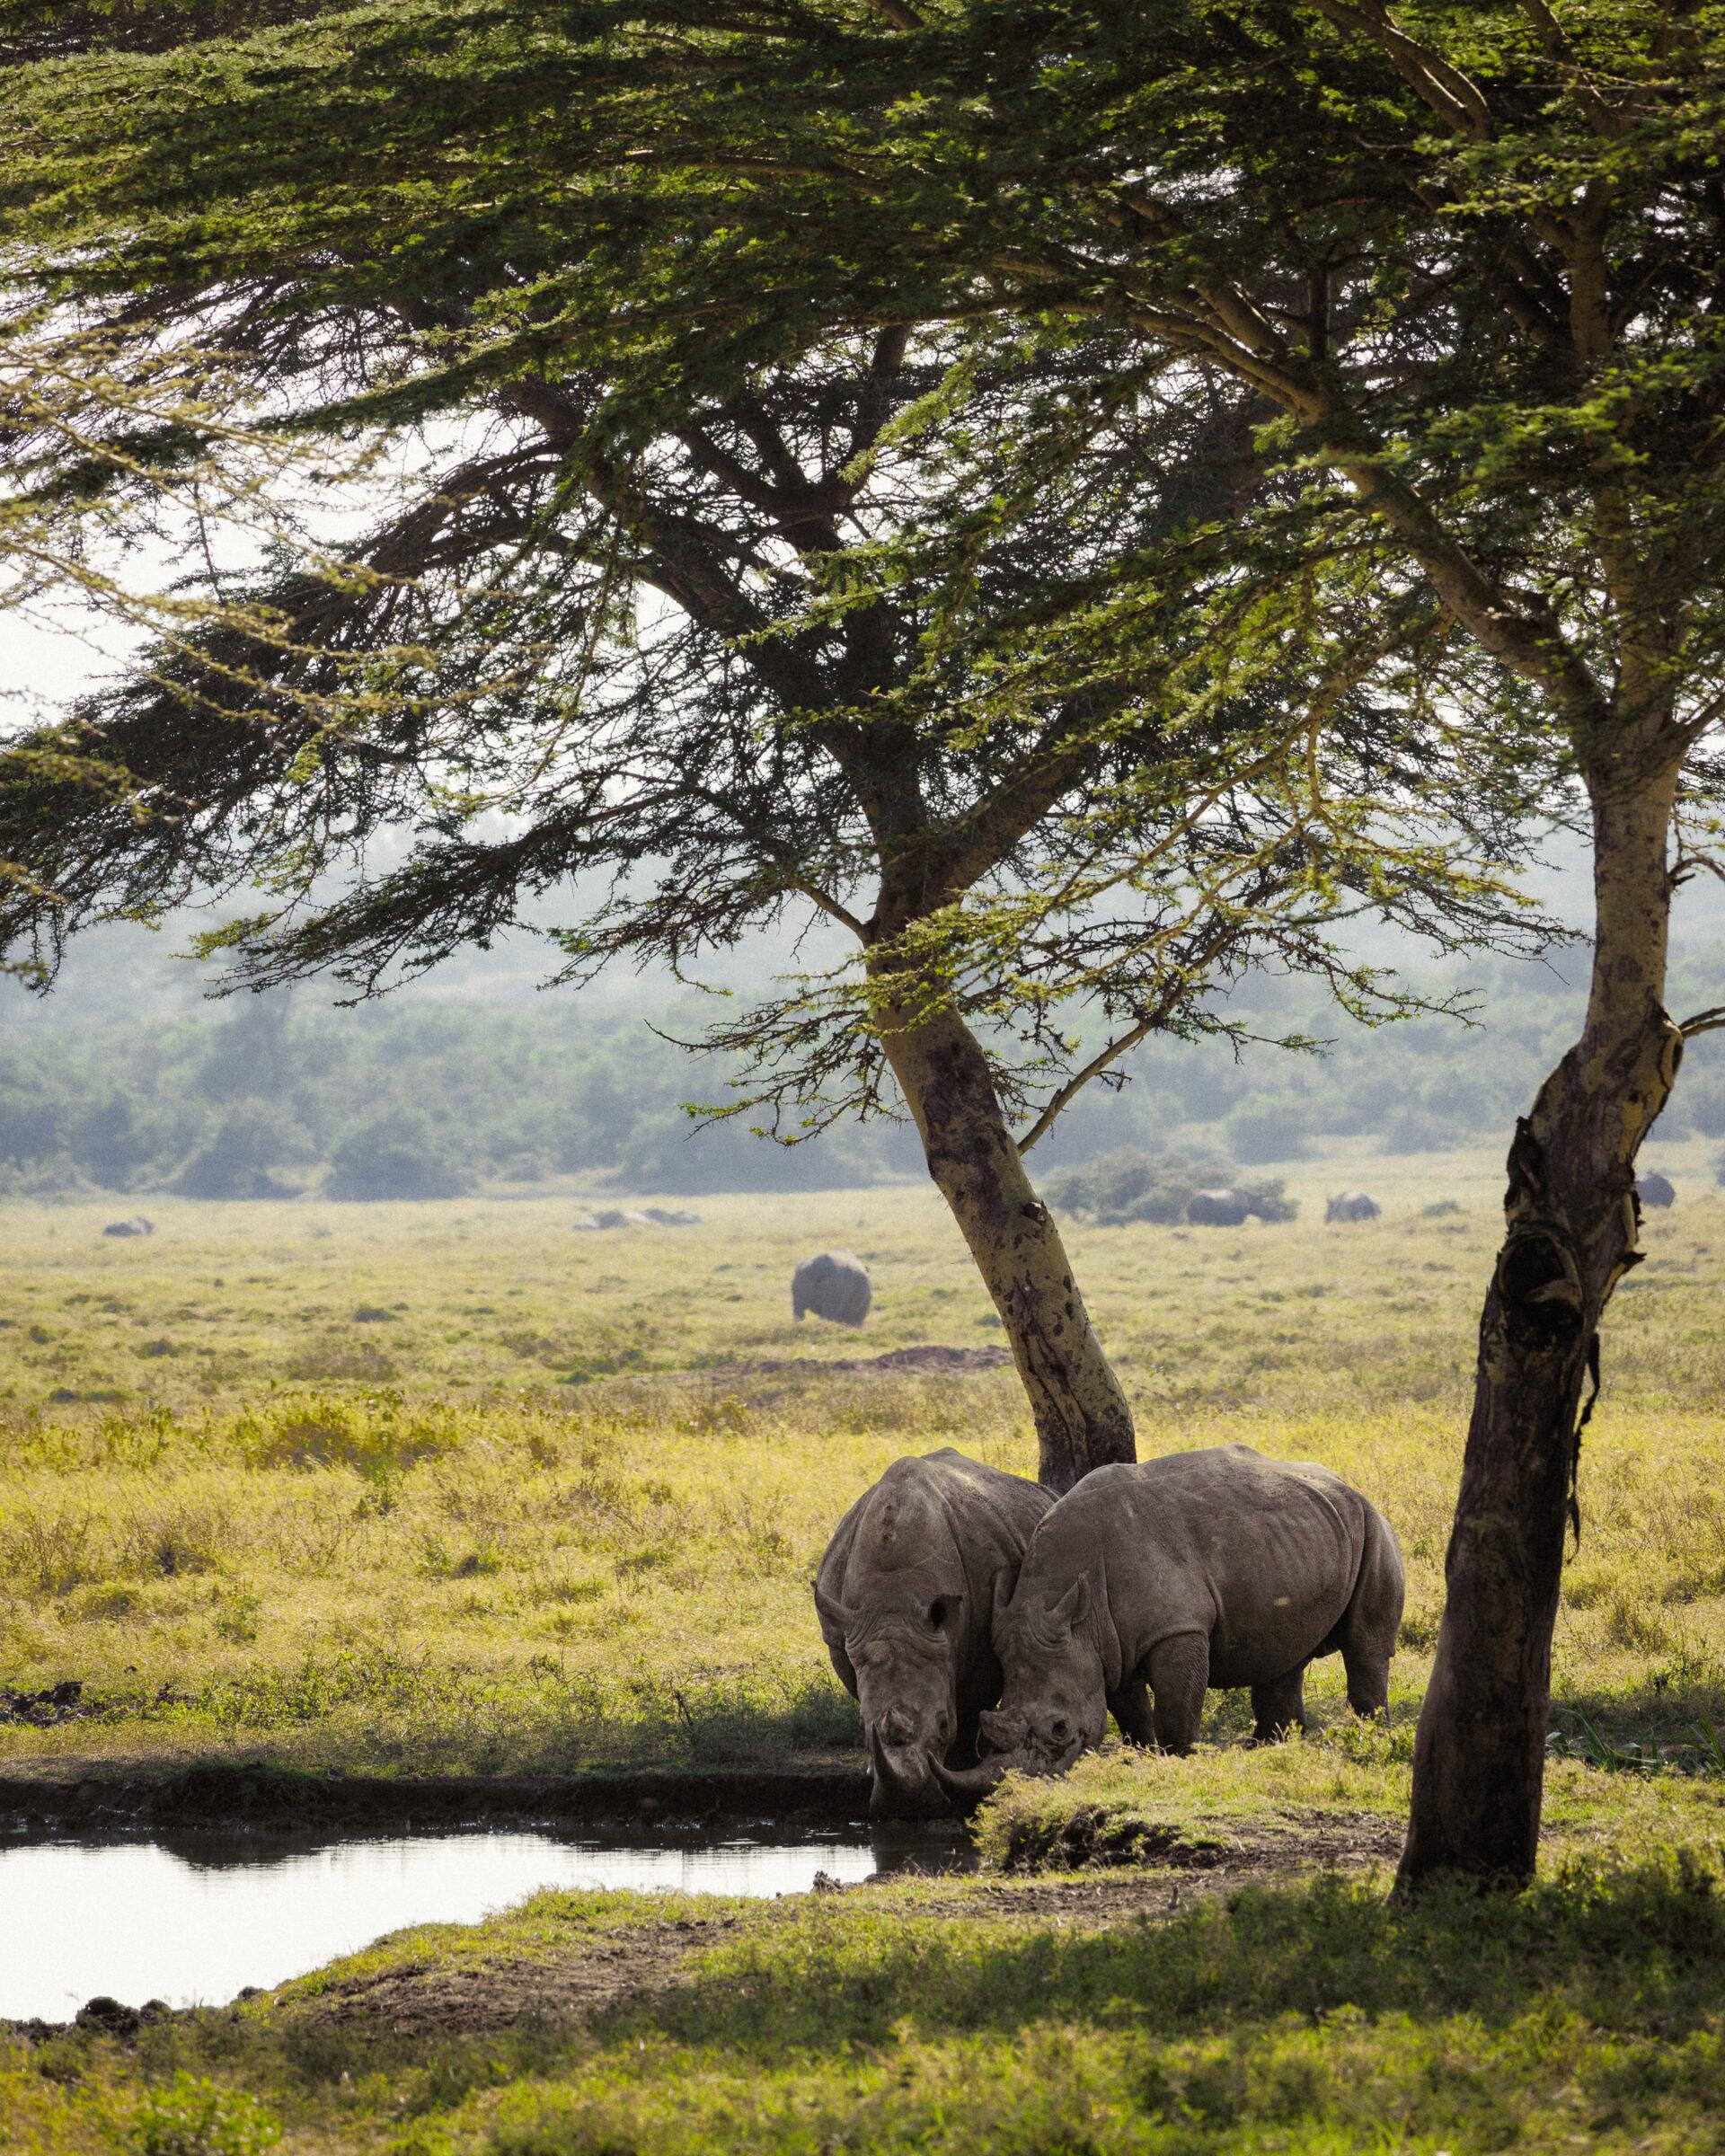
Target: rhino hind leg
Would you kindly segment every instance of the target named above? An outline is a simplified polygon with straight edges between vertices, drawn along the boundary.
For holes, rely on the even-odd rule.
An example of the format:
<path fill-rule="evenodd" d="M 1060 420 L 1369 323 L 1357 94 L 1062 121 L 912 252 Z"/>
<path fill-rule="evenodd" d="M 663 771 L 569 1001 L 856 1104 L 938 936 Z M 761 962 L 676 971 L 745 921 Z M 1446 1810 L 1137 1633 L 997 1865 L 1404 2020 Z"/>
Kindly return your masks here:
<path fill-rule="evenodd" d="M 1131 1744 L 1148 1746 L 1157 1741 L 1147 1687 L 1143 1679 L 1135 1676 L 1128 1679 L 1118 1691 L 1108 1695 L 1107 1707 L 1125 1739 Z"/>
<path fill-rule="evenodd" d="M 1388 1673 L 1403 1610 L 1406 1580 L 1400 1553 L 1386 1524 L 1374 1514 L 1355 1590 L 1338 1630 L 1350 1709 L 1364 1719 L 1388 1716 Z"/>
<path fill-rule="evenodd" d="M 1279 1741 L 1296 1730 L 1304 1731 L 1306 1726 L 1304 1701 L 1304 1663 L 1286 1675 L 1269 1683 L 1251 1687 L 1251 1699 L 1254 1719 L 1253 1742 L 1262 1744 Z"/>
<path fill-rule="evenodd" d="M 1148 1683 L 1154 1697 L 1153 1725 L 1155 1743 L 1163 1751 L 1183 1754 L 1190 1751 L 1197 1738 L 1208 1678 L 1209 1649 L 1208 1638 L 1196 1632 L 1168 1638 L 1153 1649 L 1147 1659 Z"/>

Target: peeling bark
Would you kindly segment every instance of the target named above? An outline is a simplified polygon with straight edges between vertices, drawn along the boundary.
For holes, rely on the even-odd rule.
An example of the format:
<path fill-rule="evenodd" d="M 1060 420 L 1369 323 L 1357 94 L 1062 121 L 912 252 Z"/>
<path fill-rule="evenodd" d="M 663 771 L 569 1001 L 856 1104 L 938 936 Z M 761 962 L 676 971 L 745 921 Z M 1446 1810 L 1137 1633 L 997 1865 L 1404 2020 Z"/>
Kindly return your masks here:
<path fill-rule="evenodd" d="M 1597 1330 L 1615 1285 L 1638 1259 L 1634 1162 L 1639 1147 L 1668 1097 L 1682 1053 L 1682 1035 L 1663 1007 L 1671 885 L 1666 853 L 1678 767 L 1668 756 L 1654 771 L 1598 779 L 1594 785 L 1596 941 L 1585 1029 L 1518 1124 L 1508 1162 L 1506 1227 L 1481 1322 L 1475 1397 L 1446 1568 L 1446 1600 L 1432 1678 L 1419 1722 L 1410 1828 L 1397 1883 L 1404 1892 L 1440 1871 L 1517 1883 L 1535 1869 L 1550 1696 L 1551 1654 L 1567 1524 L 1573 1512 L 1583 1384 L 1597 1356 Z"/>
<path fill-rule="evenodd" d="M 930 1175 L 949 1205 L 994 1301 L 1032 1409 L 1039 1442 L 1040 1482 L 1059 1495 L 1097 1465 L 1136 1459 L 1133 1418 L 1123 1391 L 1091 1325 L 1057 1228 L 1031 1182 L 1000 1106 L 982 1047 L 960 1018 L 948 1011 L 914 1017 L 893 1006 L 880 1013 L 880 1041 L 921 1135 Z"/>

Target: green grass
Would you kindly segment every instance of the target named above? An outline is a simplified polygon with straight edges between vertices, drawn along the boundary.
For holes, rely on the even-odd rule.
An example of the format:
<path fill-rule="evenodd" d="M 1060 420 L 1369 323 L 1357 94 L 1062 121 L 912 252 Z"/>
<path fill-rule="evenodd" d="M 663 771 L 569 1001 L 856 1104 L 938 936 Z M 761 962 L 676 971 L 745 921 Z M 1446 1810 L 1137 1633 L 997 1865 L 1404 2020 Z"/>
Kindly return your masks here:
<path fill-rule="evenodd" d="M 1410 1912 L 1384 1899 L 1438 1612 L 1479 1297 L 1496 1236 L 1497 1167 L 1484 1160 L 1292 1171 L 1304 1219 L 1233 1233 L 1139 1228 L 1074 1233 L 1080 1279 L 1135 1398 L 1145 1454 L 1237 1438 L 1335 1466 L 1384 1506 L 1408 1554 L 1411 1586 L 1388 1730 L 1354 1725 L 1321 1666 L 1311 1738 L 1253 1751 L 1242 1700 L 1213 1696 L 1199 1750 L 1182 1762 L 1108 1749 L 1057 1783 L 1009 1780 L 979 1820 L 986 1874 L 744 1904 L 702 1897 L 544 1894 L 479 1926 L 420 1928 L 244 2005 L 146 2025 L 130 2046 L 90 2030 L 0 2042 L 0 2152 L 23 2156 L 684 2156 L 709 2151 L 1081 2156 L 1282 2151 L 1714 2150 L 1725 2143 L 1725 1504 L 1718 1491 L 1725 1204 L 1672 1146 L 1682 1206 L 1647 1226 L 1650 1258 L 1609 1321 L 1605 1396 L 1583 1454 L 1584 1540 L 1565 1574 L 1543 1883 L 1516 1901 L 1435 1895 Z M 698 1231 L 575 1237 L 559 1202 L 376 1208 L 162 1206 L 149 1242 L 103 1241 L 104 1208 L 7 1206 L 0 1268 L 0 1685 L 83 1679 L 98 1714 L 50 1730 L 0 1726 L 0 1769 L 38 1775 L 232 1758 L 388 1772 L 856 1760 L 854 1712 L 825 1666 L 806 1583 L 838 1513 L 897 1454 L 945 1442 L 1026 1471 L 1034 1448 L 1012 1374 L 907 1378 L 821 1366 L 900 1346 L 999 1339 L 956 1235 L 926 1193 L 708 1200 Z M 879 1300 L 862 1336 L 792 1324 L 787 1277 L 796 1256 L 842 1241 L 870 1259 Z M 1324 1229 L 1322 1188 L 1367 1183 L 1389 1208 L 1369 1227 Z M 1300 1876 L 1325 1856 L 1365 1861 L 1346 1877 Z"/>
<path fill-rule="evenodd" d="M 1685 2151 L 1718 2148 L 1725 2077 L 1725 1895 L 1713 1864 L 1657 1854 L 1630 1866 L 1572 1862 L 1514 1902 L 1434 1894 L 1412 1911 L 1390 1906 L 1373 1885 L 1332 1877 L 1215 1898 L 1168 1915 L 1101 1925 L 1054 1919 L 1013 1899 L 914 1885 L 747 1907 L 659 1897 L 544 1894 L 483 1926 L 414 1931 L 251 2005 L 146 2027 L 134 2052 L 84 2033 L 0 2049 L 0 2109 L 9 2156 L 137 2150 L 144 2156 L 259 2156 L 279 2132 L 293 2152 L 385 2150 L 402 2156 L 693 2156 L 697 2152 L 950 2152 L 955 2156 L 1124 2156 L 1127 2152 L 1570 2149 Z M 575 2018 L 553 2012 L 467 2034 L 421 2019 L 405 2032 L 363 2003 L 369 1987 L 474 1969 L 567 1966 L 717 1914 L 730 1921 L 651 1988 Z"/>
<path fill-rule="evenodd" d="M 237 1756 L 376 1770 L 553 1770 L 655 1757 L 686 1763 L 828 1758 L 854 1744 L 854 1714 L 826 1666 L 805 1584 L 843 1507 L 898 1454 L 947 1443 L 1029 1472 L 1034 1446 L 1013 1373 L 909 1377 L 822 1366 L 898 1346 L 999 1339 L 960 1243 L 931 1193 L 708 1200 L 699 1230 L 575 1236 L 562 1202 L 355 1208 L 164 1205 L 148 1242 L 104 1241 L 105 1207 L 8 1206 L 0 1281 L 0 1686 L 83 1680 L 95 1715 L 48 1731 L 0 1725 L 0 1764 L 59 1772 L 80 1763 Z M 1477 1299 L 1496 1232 L 1490 1168 L 1451 1161 L 1374 1171 L 1387 1215 L 1367 1227 L 1324 1228 L 1315 1178 L 1298 1222 L 1224 1233 L 1137 1227 L 1074 1233 L 1081 1280 L 1134 1394 L 1145 1454 L 1234 1439 L 1332 1465 L 1384 1506 L 1410 1561 L 1409 1612 L 1393 1676 L 1396 1715 L 1411 1717 L 1435 1641 Z M 1725 1506 L 1717 1476 L 1725 1206 L 1689 1176 L 1680 1210 L 1649 1222 L 1650 1260 L 1614 1310 L 1606 1346 L 1606 1392 L 1583 1456 L 1584 1542 L 1569 1568 L 1556 1650 L 1557 1724 L 1580 1748 L 1691 1745 L 1706 1715 L 1725 1727 Z M 866 1254 L 877 1277 L 877 1311 L 861 1335 L 790 1319 L 787 1275 L 797 1255 L 842 1240 Z M 1218 1742 L 1243 1734 L 1242 1702 L 1214 1699 L 1208 1731 Z M 1336 1670 L 1321 1665 L 1311 1691 L 1320 1721 L 1340 1711 Z M 1434 1192 L 1459 1195 L 1461 1217 L 1423 1218 Z M 791 1357 L 807 1367 L 765 1374 L 738 1366 Z"/>

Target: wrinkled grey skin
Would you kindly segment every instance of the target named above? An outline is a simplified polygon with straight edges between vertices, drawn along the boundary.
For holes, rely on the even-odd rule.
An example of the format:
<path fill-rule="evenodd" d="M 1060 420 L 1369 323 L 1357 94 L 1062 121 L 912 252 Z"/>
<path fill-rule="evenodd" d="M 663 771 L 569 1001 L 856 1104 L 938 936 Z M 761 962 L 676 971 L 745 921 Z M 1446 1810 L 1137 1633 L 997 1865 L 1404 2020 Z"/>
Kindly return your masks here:
<path fill-rule="evenodd" d="M 1340 1193 L 1330 1197 L 1326 1204 L 1325 1223 L 1351 1223 L 1372 1219 L 1379 1216 L 1381 1209 L 1376 1201 L 1365 1193 Z"/>
<path fill-rule="evenodd" d="M 1005 1672 L 1001 1706 L 980 1721 L 985 1760 L 972 1772 L 940 1774 L 954 1797 L 977 1797 L 1013 1764 L 1040 1773 L 1058 1773 L 1102 1739 L 1110 1712 L 1128 1739 L 1184 1754 L 1195 1742 L 1206 1690 L 1250 1687 L 1260 1742 L 1305 1726 L 1302 1678 L 1311 1659 L 1340 1651 L 1350 1706 L 1360 1715 L 1382 1714 L 1404 1595 L 1403 1564 L 1388 1524 L 1365 1498 L 1319 1465 L 1269 1461 L 1245 1445 L 1234 1445 L 1093 1471 L 1052 1508 L 1031 1541 L 1011 1604 L 996 1613 L 993 1637 Z"/>
<path fill-rule="evenodd" d="M 1039 1486 L 944 1449 L 899 1461 L 845 1515 L 821 1561 L 813 1590 L 822 1631 L 836 1673 L 860 1703 L 872 1766 L 871 1817 L 918 1816 L 947 1808 L 933 1766 L 969 1767 L 976 1761 L 978 1717 L 1000 1697 L 1001 1670 L 990 1639 L 995 1604 L 1009 1599 L 1027 1543 L 1054 1499 Z"/>
<path fill-rule="evenodd" d="M 1251 1213 L 1250 1202 L 1243 1194 L 1231 1188 L 1199 1190 L 1187 1204 L 1188 1224 L 1234 1227 L 1243 1224 Z"/>
<path fill-rule="evenodd" d="M 793 1316 L 800 1322 L 808 1312 L 834 1322 L 860 1327 L 866 1318 L 871 1303 L 871 1282 L 866 1268 L 851 1251 L 841 1250 L 821 1253 L 798 1266 L 792 1278 Z"/>

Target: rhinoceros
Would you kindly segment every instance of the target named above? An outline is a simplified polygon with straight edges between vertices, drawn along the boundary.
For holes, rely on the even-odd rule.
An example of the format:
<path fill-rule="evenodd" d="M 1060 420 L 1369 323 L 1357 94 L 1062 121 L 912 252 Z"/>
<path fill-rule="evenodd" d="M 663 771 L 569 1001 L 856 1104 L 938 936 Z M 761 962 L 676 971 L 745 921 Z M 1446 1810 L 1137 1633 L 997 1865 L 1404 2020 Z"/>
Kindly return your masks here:
<path fill-rule="evenodd" d="M 1303 1674 L 1310 1660 L 1340 1650 L 1350 1706 L 1362 1716 L 1386 1709 L 1388 1668 L 1404 1603 L 1403 1564 L 1389 1525 L 1367 1498 L 1318 1464 L 1276 1462 L 1240 1445 L 1095 1469 L 1050 1510 L 1031 1538 L 1011 1603 L 997 1610 L 992 1631 L 1004 1673 L 1001 1707 L 980 1719 L 984 1759 L 971 1772 L 936 1766 L 936 1776 L 954 1797 L 975 1798 L 1011 1765 L 1057 1773 L 1101 1741 L 1110 1711 L 1128 1738 L 1182 1754 L 1195 1742 L 1206 1689 L 1251 1688 L 1257 1737 L 1264 1742 L 1304 1724 Z"/>
<path fill-rule="evenodd" d="M 1382 1211 L 1378 1203 L 1368 1195 L 1361 1192 L 1342 1192 L 1331 1197 L 1326 1203 L 1325 1223 L 1355 1223 L 1377 1218 Z"/>
<path fill-rule="evenodd" d="M 1187 1204 L 1186 1217 L 1190 1224 L 1238 1227 L 1251 1215 L 1251 1204 L 1247 1195 L 1232 1188 L 1208 1188 L 1196 1191 Z"/>
<path fill-rule="evenodd" d="M 1009 1598 L 1026 1545 L 1054 1498 L 1038 1485 L 943 1448 L 924 1456 L 900 1459 L 845 1514 L 818 1567 L 813 1596 L 834 1670 L 861 1706 L 873 1772 L 870 1810 L 873 1816 L 915 1816 L 944 1808 L 943 1792 L 931 1772 L 933 1763 L 969 1766 L 977 1757 L 978 1717 L 1000 1697 L 1001 1671 L 989 1638 L 995 1601 Z"/>
<path fill-rule="evenodd" d="M 871 1303 L 871 1282 L 865 1265 L 849 1250 L 838 1250 L 822 1253 L 800 1264 L 793 1274 L 792 1291 L 793 1316 L 800 1322 L 807 1311 L 831 1321 L 860 1327 L 866 1318 Z"/>

